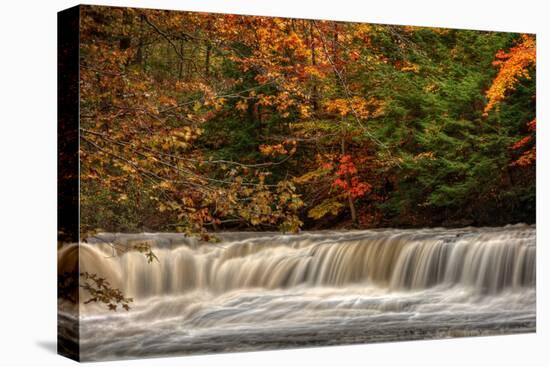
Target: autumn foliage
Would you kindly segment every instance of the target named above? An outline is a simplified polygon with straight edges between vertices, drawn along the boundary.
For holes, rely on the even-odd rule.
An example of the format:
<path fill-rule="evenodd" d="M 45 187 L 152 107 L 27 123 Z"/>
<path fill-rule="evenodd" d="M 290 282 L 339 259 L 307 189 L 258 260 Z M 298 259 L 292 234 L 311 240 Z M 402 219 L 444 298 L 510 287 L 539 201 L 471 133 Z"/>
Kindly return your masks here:
<path fill-rule="evenodd" d="M 297 231 L 303 228 L 325 228 L 336 224 L 344 226 L 397 226 L 491 224 L 533 220 L 529 210 L 534 200 L 534 180 L 531 170 L 535 159 L 534 70 L 536 66 L 535 38 L 531 35 L 361 24 L 326 21 L 103 7 L 82 7 L 80 63 L 81 222 L 84 237 L 94 231 L 177 231 L 215 241 L 210 232 L 223 229 Z"/>
<path fill-rule="evenodd" d="M 521 41 L 507 52 L 500 50 L 496 53 L 496 60 L 492 63 L 499 68 L 498 73 L 487 93 L 488 102 L 485 108 L 485 115 L 506 98 L 507 94 L 512 93 L 522 78 L 526 79 L 530 79 L 536 64 L 536 45 L 534 36 L 530 35 L 522 35 Z M 536 118 L 527 123 L 527 130 L 528 135 L 515 142 L 511 147 L 512 150 L 521 151 L 520 156 L 511 163 L 511 165 L 526 166 L 533 164 L 536 159 L 535 134 L 536 134 Z"/>
<path fill-rule="evenodd" d="M 337 187 L 349 193 L 350 196 L 355 199 L 363 196 L 370 191 L 372 187 L 367 183 L 361 181 L 358 175 L 358 171 L 350 155 L 342 155 L 339 160 L 338 168 L 335 174 L 336 178 L 334 179 L 333 186 Z"/>
<path fill-rule="evenodd" d="M 491 86 L 486 93 L 488 101 L 484 109 L 485 113 L 489 112 L 500 102 L 505 98 L 507 93 L 513 91 L 521 78 L 530 78 L 531 70 L 536 64 L 536 46 L 534 37 L 530 35 L 523 35 L 519 43 L 507 52 L 500 50 L 496 53 L 493 64 L 499 68 L 498 73 Z"/>

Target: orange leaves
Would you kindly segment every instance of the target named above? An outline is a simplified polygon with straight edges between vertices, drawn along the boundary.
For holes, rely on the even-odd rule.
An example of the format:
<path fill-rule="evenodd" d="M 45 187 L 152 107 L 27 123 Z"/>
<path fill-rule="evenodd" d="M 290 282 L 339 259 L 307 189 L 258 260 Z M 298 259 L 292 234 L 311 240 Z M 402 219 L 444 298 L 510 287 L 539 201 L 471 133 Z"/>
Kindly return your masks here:
<path fill-rule="evenodd" d="M 493 64 L 499 67 L 499 71 L 490 88 L 486 93 L 488 102 L 484 110 L 485 115 L 497 105 L 501 101 L 505 98 L 507 92 L 514 90 L 520 78 L 529 78 L 529 68 L 536 66 L 536 42 L 534 36 L 523 34 L 519 44 L 511 48 L 509 52 L 505 52 L 501 50 L 497 52 L 496 59 Z"/>
<path fill-rule="evenodd" d="M 533 147 L 525 152 L 516 160 L 510 165 L 515 166 L 524 166 L 522 167 L 528 166 L 532 164 L 536 161 L 536 147 Z"/>
<path fill-rule="evenodd" d="M 374 98 L 366 99 L 358 96 L 354 96 L 349 101 L 348 99 L 340 98 L 329 100 L 325 103 L 325 108 L 328 113 L 335 114 L 344 117 L 352 114 L 361 119 L 367 119 L 373 117 L 377 117 L 383 114 L 384 110 L 384 104 L 380 101 Z"/>
<path fill-rule="evenodd" d="M 175 98 L 169 96 L 161 95 L 160 97 L 159 95 L 158 101 L 161 105 L 170 106 L 177 106 L 177 102 Z"/>
<path fill-rule="evenodd" d="M 269 95 L 262 94 L 258 95 L 256 104 L 260 106 L 272 106 L 274 103 L 274 97 L 270 95 Z"/>
<path fill-rule="evenodd" d="M 323 70 L 324 68 L 318 66 L 310 65 L 304 65 L 300 71 L 299 75 L 303 78 L 301 79 L 311 78 L 320 79 L 326 77 L 326 70 Z"/>
<path fill-rule="evenodd" d="M 325 107 L 326 111 L 330 113 L 339 115 L 343 117 L 347 115 L 350 111 L 350 107 L 347 101 L 348 100 L 346 100 L 342 98 L 337 98 L 339 99 L 334 99 L 326 102 Z"/>
<path fill-rule="evenodd" d="M 306 119 L 310 117 L 311 117 L 312 111 L 312 110 L 311 106 L 303 104 L 301 104 L 298 106 L 298 110 L 301 118 Z"/>
<path fill-rule="evenodd" d="M 287 151 L 282 144 L 278 144 L 274 145 L 260 145 L 260 152 L 264 155 L 268 156 L 275 155 L 280 155 L 287 154 Z"/>
<path fill-rule="evenodd" d="M 288 49 L 293 51 L 295 57 L 304 59 L 308 56 L 309 52 L 302 38 L 295 33 L 296 32 L 292 32 L 283 40 L 285 41 L 281 44 Z"/>
<path fill-rule="evenodd" d="M 536 67 L 536 42 L 534 36 L 523 34 L 519 43 L 508 52 L 500 51 L 495 55 L 496 59 L 492 64 L 499 67 L 499 71 L 491 86 L 486 94 L 488 101 L 483 112 L 485 116 L 506 97 L 506 93 L 514 90 L 520 78 L 530 78 L 530 67 Z M 520 157 L 511 163 L 512 166 L 527 166 L 533 164 L 536 159 L 536 148 L 534 145 L 534 136 L 528 135 L 514 143 L 511 148 L 513 150 L 526 150 L 521 153 Z M 536 119 L 534 119 L 527 124 L 528 131 L 533 134 L 536 129 Z M 527 147 L 533 143 L 533 147 Z"/>
<path fill-rule="evenodd" d="M 279 111 L 282 115 L 282 117 L 286 117 L 285 118 L 289 116 L 289 112 L 288 111 L 289 107 L 295 104 L 295 102 L 287 91 L 283 91 L 276 96 L 274 104 L 275 102 L 277 109 L 278 113 Z"/>
<path fill-rule="evenodd" d="M 536 67 L 536 42 L 534 36 L 523 34 L 519 43 L 508 52 L 498 51 L 496 55 L 496 59 L 492 64 L 499 67 L 499 71 L 487 93 L 488 102 L 484 110 L 485 116 L 506 97 L 506 93 L 514 90 L 520 78 L 530 78 L 530 67 Z M 521 150 L 526 149 L 518 159 L 514 160 L 511 164 L 513 166 L 527 166 L 533 164 L 536 159 L 536 148 L 534 144 L 534 136 L 528 135 L 519 140 L 510 149 L 517 150 Z M 536 119 L 534 119 L 527 124 L 529 132 L 534 134 L 536 127 Z M 533 144 L 532 148 L 527 148 L 532 142 Z"/>
<path fill-rule="evenodd" d="M 532 138 L 531 136 L 526 136 L 512 145 L 511 149 L 516 150 L 521 148 L 525 146 L 530 142 L 531 142 Z"/>
<path fill-rule="evenodd" d="M 273 156 L 290 154 L 294 154 L 296 150 L 296 140 L 286 140 L 281 143 L 272 145 L 267 145 L 263 144 L 259 146 L 260 152 L 264 155 L 269 156 Z"/>
<path fill-rule="evenodd" d="M 245 100 L 240 100 L 242 101 L 238 101 L 236 105 L 237 110 L 244 112 L 247 111 L 248 107 L 248 102 Z"/>

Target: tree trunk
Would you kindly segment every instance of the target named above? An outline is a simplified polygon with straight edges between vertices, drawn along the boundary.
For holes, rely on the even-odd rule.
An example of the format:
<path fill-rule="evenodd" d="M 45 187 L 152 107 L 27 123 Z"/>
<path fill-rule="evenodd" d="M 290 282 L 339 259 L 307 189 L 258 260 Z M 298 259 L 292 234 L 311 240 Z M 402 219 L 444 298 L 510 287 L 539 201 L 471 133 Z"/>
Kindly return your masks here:
<path fill-rule="evenodd" d="M 208 43 L 206 49 L 205 61 L 205 65 L 204 69 L 205 77 L 207 78 L 209 77 L 210 67 L 210 61 L 211 47 L 210 43 Z"/>
<path fill-rule="evenodd" d="M 350 210 L 351 219 L 354 227 L 358 227 L 358 222 L 356 208 L 354 203 L 354 199 L 352 196 L 351 192 L 348 190 L 347 193 L 349 210 Z M 349 173 L 346 173 L 345 178 L 347 185 L 348 189 L 351 188 L 352 186 L 352 182 L 351 177 Z M 345 141 L 344 137 L 342 137 L 341 142 L 341 154 L 343 157 L 346 153 L 345 145 Z"/>
<path fill-rule="evenodd" d="M 144 57 L 143 56 L 143 15 L 141 15 L 140 18 L 139 33 L 138 42 L 138 46 L 134 62 L 138 65 L 142 65 Z"/>
<path fill-rule="evenodd" d="M 183 75 L 183 60 L 180 58 L 179 62 L 178 78 L 179 79 L 181 80 Z M 183 55 L 183 39 L 181 39 L 180 42 L 180 55 Z"/>
<path fill-rule="evenodd" d="M 314 22 L 310 21 L 310 26 L 309 30 L 310 36 L 310 44 L 311 58 L 311 62 L 312 66 L 316 66 L 317 63 L 316 60 L 314 37 L 313 27 L 313 23 Z M 311 98 L 312 104 L 312 108 L 314 112 L 318 112 L 318 87 L 316 82 L 314 80 L 313 85 Z"/>

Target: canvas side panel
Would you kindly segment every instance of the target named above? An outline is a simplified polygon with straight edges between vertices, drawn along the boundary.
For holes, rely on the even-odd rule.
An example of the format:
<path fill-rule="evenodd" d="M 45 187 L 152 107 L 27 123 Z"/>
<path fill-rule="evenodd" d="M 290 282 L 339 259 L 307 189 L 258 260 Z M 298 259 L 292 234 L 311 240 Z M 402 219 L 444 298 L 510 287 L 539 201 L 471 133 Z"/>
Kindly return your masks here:
<path fill-rule="evenodd" d="M 79 34 L 80 6 L 58 12 L 58 27 L 57 31 L 58 43 L 58 106 L 58 215 L 58 348 L 58 353 L 74 360 L 79 360 L 79 301 L 78 296 L 79 266 L 79 253 L 78 249 L 79 235 L 79 96 Z"/>

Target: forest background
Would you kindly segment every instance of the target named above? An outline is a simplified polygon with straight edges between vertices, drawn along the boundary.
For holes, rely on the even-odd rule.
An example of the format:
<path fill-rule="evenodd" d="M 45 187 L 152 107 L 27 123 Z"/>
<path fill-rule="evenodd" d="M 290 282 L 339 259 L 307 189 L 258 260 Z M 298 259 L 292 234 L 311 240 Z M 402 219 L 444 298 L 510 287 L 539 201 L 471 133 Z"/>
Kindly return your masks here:
<path fill-rule="evenodd" d="M 488 226 L 535 221 L 535 86 L 536 48 L 534 35 L 432 28 L 118 8 L 82 7 L 81 27 L 80 93 L 81 123 L 81 221 L 84 234 L 99 230 L 131 232 L 140 231 L 176 231 L 209 237 L 208 231 L 227 229 L 296 231 L 302 229 L 443 226 Z"/>

